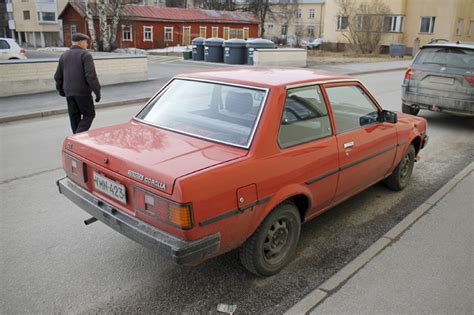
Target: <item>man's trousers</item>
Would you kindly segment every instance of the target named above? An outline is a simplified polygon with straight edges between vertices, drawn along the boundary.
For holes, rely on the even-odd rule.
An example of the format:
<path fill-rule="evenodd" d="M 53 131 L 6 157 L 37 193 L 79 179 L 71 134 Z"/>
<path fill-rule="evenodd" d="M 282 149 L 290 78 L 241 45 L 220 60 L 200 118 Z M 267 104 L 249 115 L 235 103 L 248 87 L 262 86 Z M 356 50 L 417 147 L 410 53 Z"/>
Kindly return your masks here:
<path fill-rule="evenodd" d="M 90 127 L 95 116 L 95 110 L 93 102 L 92 95 L 86 96 L 70 96 L 66 97 L 71 127 L 73 134 L 89 130 Z"/>

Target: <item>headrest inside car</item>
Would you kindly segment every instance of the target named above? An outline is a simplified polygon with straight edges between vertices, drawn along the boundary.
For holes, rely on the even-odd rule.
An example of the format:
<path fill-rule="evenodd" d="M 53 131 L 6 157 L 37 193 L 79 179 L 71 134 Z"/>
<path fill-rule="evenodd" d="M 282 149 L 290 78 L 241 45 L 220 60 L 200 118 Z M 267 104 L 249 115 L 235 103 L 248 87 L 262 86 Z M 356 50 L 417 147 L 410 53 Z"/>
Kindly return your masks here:
<path fill-rule="evenodd" d="M 248 113 L 252 108 L 253 104 L 253 98 L 251 93 L 228 92 L 226 99 L 225 106 L 228 111 L 233 113 L 242 114 Z"/>

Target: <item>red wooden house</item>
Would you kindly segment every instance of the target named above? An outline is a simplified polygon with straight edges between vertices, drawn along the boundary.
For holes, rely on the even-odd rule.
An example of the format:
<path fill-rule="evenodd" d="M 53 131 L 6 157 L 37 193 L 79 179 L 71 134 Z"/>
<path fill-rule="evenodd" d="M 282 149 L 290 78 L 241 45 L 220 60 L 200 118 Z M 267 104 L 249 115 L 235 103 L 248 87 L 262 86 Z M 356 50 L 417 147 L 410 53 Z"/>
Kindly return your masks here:
<path fill-rule="evenodd" d="M 120 20 L 117 30 L 117 36 L 116 47 L 121 48 L 134 47 L 144 49 L 150 49 L 181 45 L 189 45 L 194 37 L 218 37 L 226 39 L 233 38 L 252 38 L 258 36 L 259 21 L 251 13 L 235 11 L 221 11 L 197 9 L 174 8 L 168 7 L 163 8 L 147 6 L 125 5 L 121 11 Z M 88 34 L 86 19 L 85 6 L 82 2 L 69 2 L 58 18 L 63 19 L 64 42 L 66 46 L 70 46 L 72 33 L 77 32 Z M 97 35 L 98 33 L 98 16 L 95 12 L 94 17 Z M 95 6 L 92 11 L 96 12 Z"/>

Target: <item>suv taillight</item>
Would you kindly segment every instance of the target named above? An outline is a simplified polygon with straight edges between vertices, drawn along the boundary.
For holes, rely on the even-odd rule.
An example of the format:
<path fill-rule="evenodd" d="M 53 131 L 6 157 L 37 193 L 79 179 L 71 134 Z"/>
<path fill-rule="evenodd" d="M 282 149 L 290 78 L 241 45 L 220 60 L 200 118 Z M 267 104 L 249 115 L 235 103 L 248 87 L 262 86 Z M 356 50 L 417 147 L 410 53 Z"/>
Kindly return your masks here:
<path fill-rule="evenodd" d="M 414 75 L 415 71 L 416 70 L 412 70 L 411 67 L 408 67 L 405 74 L 404 80 L 410 80 L 413 75 Z"/>
<path fill-rule="evenodd" d="M 474 76 L 470 75 L 472 76 L 464 76 L 464 78 L 470 85 L 474 85 Z"/>
<path fill-rule="evenodd" d="M 170 224 L 184 230 L 191 229 L 193 225 L 191 206 L 190 204 L 179 204 L 154 194 L 135 186 L 134 191 L 135 204 L 134 206 L 136 210 L 152 218 L 156 219 L 165 223 Z"/>

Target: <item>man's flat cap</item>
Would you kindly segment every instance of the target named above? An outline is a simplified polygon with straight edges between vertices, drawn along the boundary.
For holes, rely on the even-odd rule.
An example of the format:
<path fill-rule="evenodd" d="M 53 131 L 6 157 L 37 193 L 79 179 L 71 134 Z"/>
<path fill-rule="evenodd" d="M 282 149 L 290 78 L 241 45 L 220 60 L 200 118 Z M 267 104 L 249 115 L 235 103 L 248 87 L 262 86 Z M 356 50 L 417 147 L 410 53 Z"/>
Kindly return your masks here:
<path fill-rule="evenodd" d="M 89 36 L 86 35 L 81 33 L 74 33 L 72 36 L 72 41 L 76 41 L 75 42 L 83 40 L 89 40 Z"/>

